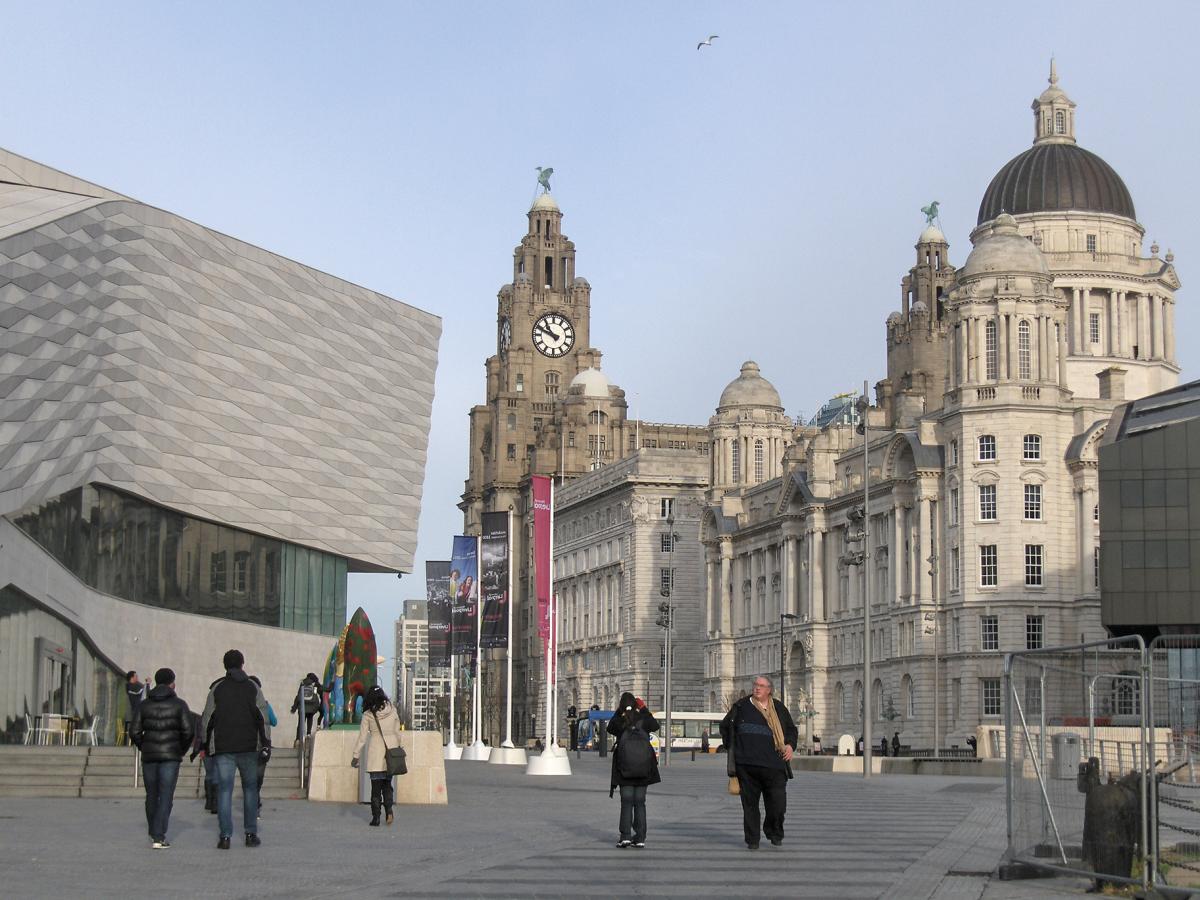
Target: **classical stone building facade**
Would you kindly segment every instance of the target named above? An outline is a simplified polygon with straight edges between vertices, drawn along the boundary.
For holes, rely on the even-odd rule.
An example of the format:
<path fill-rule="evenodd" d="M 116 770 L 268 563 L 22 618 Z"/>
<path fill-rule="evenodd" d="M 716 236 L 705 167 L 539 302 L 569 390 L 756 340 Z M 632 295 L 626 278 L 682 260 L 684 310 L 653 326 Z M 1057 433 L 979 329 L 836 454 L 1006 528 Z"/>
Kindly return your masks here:
<path fill-rule="evenodd" d="M 862 691 L 872 690 L 872 714 L 915 746 L 960 743 L 981 724 L 1000 721 L 1003 651 L 1099 638 L 1097 444 L 1116 404 L 1175 384 L 1174 291 L 1179 285 L 1170 256 L 1142 255 L 1143 233 L 1126 186 L 1106 162 L 1075 144 L 1075 110 L 1052 67 L 1049 88 L 1034 102 L 1035 144 L 1001 169 L 985 192 L 969 255 L 961 269 L 951 264 L 947 240 L 933 224 L 917 238 L 915 264 L 902 282 L 901 308 L 886 319 L 887 377 L 875 386 L 876 403 L 867 411 L 872 494 L 862 534 L 863 437 L 843 419 L 793 428 L 777 470 L 770 452 L 747 468 L 747 440 L 714 441 L 712 491 L 701 534 L 706 550 L 705 700 L 717 710 L 758 671 L 783 671 L 788 705 L 826 740 L 861 730 Z M 775 390 L 760 385 L 738 423 L 779 413 Z M 870 579 L 873 685 L 862 685 L 863 612 Z M 728 431 L 719 408 L 713 435 Z"/>

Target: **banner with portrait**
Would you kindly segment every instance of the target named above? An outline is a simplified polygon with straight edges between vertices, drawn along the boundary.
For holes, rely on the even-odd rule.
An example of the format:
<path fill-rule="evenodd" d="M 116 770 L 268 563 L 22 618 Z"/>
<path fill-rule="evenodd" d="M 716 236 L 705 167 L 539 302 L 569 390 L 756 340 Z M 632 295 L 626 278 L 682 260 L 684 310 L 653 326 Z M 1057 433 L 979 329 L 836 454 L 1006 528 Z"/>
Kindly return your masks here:
<path fill-rule="evenodd" d="M 478 604 L 478 579 L 477 538 L 473 536 L 454 536 L 451 558 L 448 591 L 451 599 L 451 651 L 454 655 L 474 657 L 476 649 L 476 636 Z"/>
<path fill-rule="evenodd" d="M 550 636 L 549 616 L 550 612 L 552 497 L 552 480 L 545 476 L 532 476 L 533 520 L 533 553 L 535 573 L 535 590 L 537 602 L 539 635 L 545 648 Z"/>
<path fill-rule="evenodd" d="M 509 591 L 509 568 L 510 562 L 508 514 L 499 512 L 484 512 L 482 518 L 481 555 L 480 565 L 482 598 L 481 647 L 486 649 L 497 648 L 506 648 L 508 644 Z"/>
<path fill-rule="evenodd" d="M 451 607 L 449 587 L 451 567 L 451 562 L 447 561 L 426 561 L 427 618 L 428 664 L 435 668 L 450 666 L 450 643 Z"/>

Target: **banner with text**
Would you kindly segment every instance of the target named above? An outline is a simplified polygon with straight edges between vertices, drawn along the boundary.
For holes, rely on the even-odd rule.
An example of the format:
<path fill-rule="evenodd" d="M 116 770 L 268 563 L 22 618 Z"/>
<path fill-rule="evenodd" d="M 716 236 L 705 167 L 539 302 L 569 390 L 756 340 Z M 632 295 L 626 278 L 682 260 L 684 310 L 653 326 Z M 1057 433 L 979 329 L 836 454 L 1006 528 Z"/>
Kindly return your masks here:
<path fill-rule="evenodd" d="M 465 655 L 474 657 L 476 649 L 477 600 L 478 596 L 477 538 L 473 536 L 454 536 L 449 579 L 449 593 L 452 605 L 452 653 L 457 656 Z"/>
<path fill-rule="evenodd" d="M 428 658 L 430 667 L 446 667 L 450 665 L 450 642 L 451 608 L 449 585 L 451 566 L 450 561 L 427 561 L 426 566 Z"/>
<path fill-rule="evenodd" d="M 544 647 L 550 636 L 549 625 L 551 571 L 552 480 L 545 476 L 531 476 L 534 517 L 533 539 L 535 578 L 535 590 L 537 602 L 539 635 Z"/>
<path fill-rule="evenodd" d="M 510 557 L 509 544 L 508 514 L 499 512 L 484 512 L 482 518 L 481 559 L 482 605 L 481 648 L 506 648 L 508 643 L 509 598 L 508 594 Z"/>

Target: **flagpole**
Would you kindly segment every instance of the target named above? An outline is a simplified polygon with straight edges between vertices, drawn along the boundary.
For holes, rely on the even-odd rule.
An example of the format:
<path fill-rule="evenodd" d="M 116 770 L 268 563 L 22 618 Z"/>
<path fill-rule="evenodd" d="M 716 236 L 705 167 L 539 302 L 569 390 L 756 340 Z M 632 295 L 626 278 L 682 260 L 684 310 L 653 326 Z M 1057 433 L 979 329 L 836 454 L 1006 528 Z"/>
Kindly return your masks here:
<path fill-rule="evenodd" d="M 481 743 L 481 729 L 480 725 L 481 707 L 481 691 L 483 662 L 481 642 L 482 608 L 483 589 L 482 585 L 483 573 L 482 540 L 481 536 L 477 536 L 476 541 L 478 578 L 476 582 L 476 643 L 475 656 L 476 660 L 473 703 L 473 742 L 476 746 Z"/>
<path fill-rule="evenodd" d="M 507 567 L 507 584 L 506 607 L 508 622 L 506 658 L 506 666 L 507 670 L 506 679 L 507 690 L 506 695 L 506 714 L 505 737 L 501 747 L 508 748 L 513 748 L 512 737 L 512 713 L 513 691 L 512 681 L 513 675 L 513 616 L 512 591 L 513 581 L 512 577 L 513 563 L 512 545 L 513 523 L 513 510 L 511 504 L 508 511 L 507 540 L 508 544 L 507 553 L 508 562 Z"/>
<path fill-rule="evenodd" d="M 546 700 L 546 735 L 545 744 L 547 753 L 551 745 L 551 731 L 553 723 L 552 687 L 551 682 L 552 674 L 551 661 L 554 639 L 554 555 L 554 486 L 552 478 L 549 485 L 550 508 L 549 513 L 549 595 L 548 624 L 549 630 L 545 650 L 546 659 L 545 670 Z"/>

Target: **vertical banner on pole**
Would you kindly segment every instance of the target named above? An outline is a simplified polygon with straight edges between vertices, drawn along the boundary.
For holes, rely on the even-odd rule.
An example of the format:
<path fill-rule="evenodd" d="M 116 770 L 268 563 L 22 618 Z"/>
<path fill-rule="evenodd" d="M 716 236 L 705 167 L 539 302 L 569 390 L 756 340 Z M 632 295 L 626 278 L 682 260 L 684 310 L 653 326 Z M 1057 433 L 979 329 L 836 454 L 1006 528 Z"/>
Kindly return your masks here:
<path fill-rule="evenodd" d="M 440 668 L 450 666 L 450 645 L 451 605 L 449 587 L 451 567 L 450 561 L 426 561 L 426 575 L 428 634 L 428 663 L 431 668 Z"/>
<path fill-rule="evenodd" d="M 473 660 L 476 649 L 476 630 L 478 573 L 477 564 L 477 538 L 473 536 L 454 536 L 453 541 L 453 550 L 451 558 L 448 591 L 451 598 L 452 610 L 451 628 L 453 635 L 453 654 L 457 656 L 470 656 Z"/>
<path fill-rule="evenodd" d="M 550 478 L 545 476 L 533 476 L 531 480 L 532 484 L 533 506 L 535 588 L 538 612 L 538 631 L 544 648 L 548 647 L 550 636 L 551 533 L 551 497 L 552 483 Z"/>
<path fill-rule="evenodd" d="M 508 644 L 509 594 L 509 553 L 508 512 L 489 512 L 482 515 L 481 560 L 480 564 L 482 588 L 482 614 L 480 646 L 485 649 L 505 648 Z"/>

